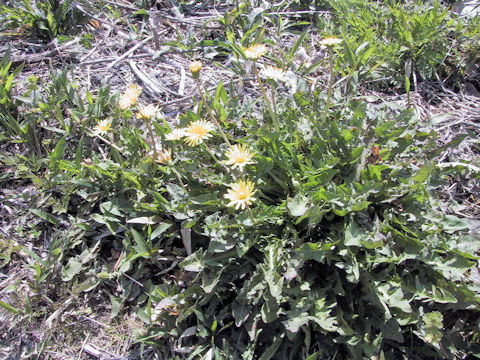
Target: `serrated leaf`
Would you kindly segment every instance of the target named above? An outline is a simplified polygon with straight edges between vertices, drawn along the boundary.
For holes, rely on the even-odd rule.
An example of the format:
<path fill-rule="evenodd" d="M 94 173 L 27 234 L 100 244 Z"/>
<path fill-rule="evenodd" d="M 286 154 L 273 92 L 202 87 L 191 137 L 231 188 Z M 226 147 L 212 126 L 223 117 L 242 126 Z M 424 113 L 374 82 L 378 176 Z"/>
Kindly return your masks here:
<path fill-rule="evenodd" d="M 137 308 L 135 312 L 135 315 L 142 321 L 146 324 L 148 325 L 151 324 L 151 318 L 149 314 L 146 310 L 147 309 Z M 112 309 L 113 311 L 113 306 Z"/>
<path fill-rule="evenodd" d="M 461 219 L 456 216 L 450 215 L 446 214 L 448 215 L 444 215 L 443 219 L 442 224 L 443 229 L 448 232 L 453 232 L 451 233 L 461 230 L 466 230 L 471 228 L 471 225 L 469 221 L 462 219 Z"/>
<path fill-rule="evenodd" d="M 202 274 L 202 282 L 201 286 L 205 293 L 211 293 L 219 282 L 220 278 L 222 274 L 223 270 L 211 270 L 209 271 L 203 271 Z"/>
<path fill-rule="evenodd" d="M 345 229 L 344 238 L 344 242 L 345 246 L 356 246 L 360 247 L 362 244 L 362 240 L 366 239 L 365 238 L 365 232 L 363 228 L 362 228 L 352 219 L 349 224 L 347 228 Z"/>
<path fill-rule="evenodd" d="M 324 244 L 307 242 L 303 244 L 300 248 L 296 249 L 296 252 L 303 256 L 305 260 L 314 260 L 318 262 L 323 263 L 325 258 L 325 255 L 330 247 L 334 245 L 333 243 Z"/>
<path fill-rule="evenodd" d="M 205 266 L 205 262 L 204 255 L 202 250 L 198 250 L 190 255 L 183 261 L 180 264 L 186 271 L 199 272 L 203 270 Z"/>
<path fill-rule="evenodd" d="M 200 204 L 204 206 L 211 205 L 216 205 L 218 202 L 219 197 L 218 195 L 218 191 L 214 191 L 209 193 L 189 198 L 193 205 L 194 204 Z"/>
<path fill-rule="evenodd" d="M 111 201 L 108 201 L 101 204 L 100 203 L 100 208 L 102 212 L 103 213 L 107 212 L 108 213 L 117 216 L 122 217 L 123 215 L 118 205 L 115 203 Z"/>
<path fill-rule="evenodd" d="M 403 334 L 402 336 L 402 331 L 396 319 L 392 318 L 386 322 L 382 327 L 382 330 L 384 338 L 393 340 L 398 342 L 399 343 L 403 343 L 404 339 Z"/>
<path fill-rule="evenodd" d="M 295 333 L 300 329 L 300 327 L 308 323 L 313 317 L 310 316 L 305 312 L 292 311 L 288 313 L 289 319 L 284 321 L 282 321 L 282 323 L 288 331 Z"/>
<path fill-rule="evenodd" d="M 145 255 L 149 254 L 150 250 L 150 248 L 145 240 L 136 230 L 132 228 L 131 230 L 134 240 L 136 244 L 134 247 L 135 251 L 136 249 L 137 254 L 141 254 Z"/>
<path fill-rule="evenodd" d="M 388 284 L 382 284 L 384 285 L 377 286 L 378 294 L 385 303 L 390 307 L 397 308 L 406 313 L 411 313 L 412 309 L 408 300 L 404 299 L 404 295 L 402 289 Z"/>
<path fill-rule="evenodd" d="M 83 264 L 75 258 L 70 258 L 67 264 L 62 270 L 62 280 L 64 281 L 68 281 L 72 280 L 74 276 L 78 274 L 82 270 Z"/>
<path fill-rule="evenodd" d="M 414 182 L 414 183 L 413 187 L 417 187 L 424 183 L 432 173 L 434 171 L 435 167 L 432 163 L 427 163 L 421 168 L 413 178 Z"/>
<path fill-rule="evenodd" d="M 173 201 L 181 201 L 185 198 L 186 194 L 186 192 L 184 188 L 175 184 L 168 184 L 167 183 L 166 188 L 168 192 L 172 198 Z"/>
<path fill-rule="evenodd" d="M 295 195 L 295 197 L 287 202 L 287 207 L 291 216 L 297 217 L 302 216 L 305 214 L 309 207 L 309 201 L 308 197 L 305 196 L 299 193 L 299 194 Z"/>
<path fill-rule="evenodd" d="M 235 324 L 238 328 L 239 327 L 248 319 L 250 312 L 248 305 L 242 305 L 235 301 L 232 305 L 232 314 L 235 320 Z"/>
<path fill-rule="evenodd" d="M 264 302 L 261 309 L 261 313 L 262 319 L 264 323 L 269 323 L 274 321 L 278 319 L 278 312 L 280 308 L 275 298 L 271 295 L 269 291 L 266 291 L 263 296 L 264 300 Z"/>

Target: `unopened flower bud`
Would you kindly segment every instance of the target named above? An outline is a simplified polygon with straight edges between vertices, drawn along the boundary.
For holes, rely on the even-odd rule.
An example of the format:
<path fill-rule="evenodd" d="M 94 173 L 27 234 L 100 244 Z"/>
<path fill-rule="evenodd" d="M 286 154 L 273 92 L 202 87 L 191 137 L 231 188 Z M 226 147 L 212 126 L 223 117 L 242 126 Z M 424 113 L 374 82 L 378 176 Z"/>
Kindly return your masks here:
<path fill-rule="evenodd" d="M 189 69 L 191 72 L 194 79 L 198 79 L 199 77 L 200 70 L 202 69 L 202 63 L 199 61 L 195 61 L 191 63 L 190 62 Z"/>

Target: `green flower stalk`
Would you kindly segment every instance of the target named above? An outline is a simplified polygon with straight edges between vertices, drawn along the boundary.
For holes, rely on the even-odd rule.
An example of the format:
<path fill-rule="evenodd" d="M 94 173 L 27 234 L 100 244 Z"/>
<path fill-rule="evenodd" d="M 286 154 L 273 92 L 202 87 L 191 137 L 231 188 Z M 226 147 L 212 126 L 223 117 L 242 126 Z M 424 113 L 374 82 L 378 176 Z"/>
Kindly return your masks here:
<path fill-rule="evenodd" d="M 319 44 L 327 47 L 327 54 L 329 65 L 329 79 L 327 93 L 327 98 L 325 108 L 325 115 L 327 114 L 330 104 L 333 88 L 334 70 L 333 53 L 332 48 L 342 43 L 343 40 L 336 37 L 331 36 L 325 37 Z"/>
<path fill-rule="evenodd" d="M 223 139 L 227 145 L 231 146 L 231 144 L 222 128 L 220 124 L 215 117 L 212 110 L 209 105 L 206 97 L 202 89 L 202 85 L 199 78 L 201 67 L 202 69 L 202 63 L 199 61 L 194 61 L 189 65 L 189 69 L 191 72 L 201 98 L 205 105 L 208 114 L 213 123 L 215 124 L 219 131 Z"/>
<path fill-rule="evenodd" d="M 156 116 L 159 110 L 158 106 L 156 106 L 152 104 L 150 104 L 139 109 L 139 110 L 136 116 L 139 119 L 144 119 L 146 123 L 150 138 L 151 138 L 153 148 L 154 156 L 155 160 L 157 158 L 158 154 L 153 128 L 151 121 L 151 118 Z"/>
<path fill-rule="evenodd" d="M 274 127 L 276 132 L 278 132 L 280 128 L 276 114 L 273 110 L 272 107 L 270 100 L 269 100 L 267 95 L 262 81 L 258 71 L 255 63 L 254 62 L 253 70 L 258 82 L 260 90 L 264 99 L 266 103 L 268 112 L 269 112 L 271 117 L 272 117 Z"/>
<path fill-rule="evenodd" d="M 244 53 L 246 58 L 253 61 L 253 70 L 254 74 L 257 79 L 261 93 L 266 103 L 268 112 L 269 112 L 273 122 L 276 131 L 279 132 L 279 127 L 278 120 L 275 112 L 273 111 L 271 103 L 267 96 L 266 91 L 257 68 L 257 60 L 261 57 L 267 53 L 268 49 L 265 45 L 259 44 L 255 44 L 245 49 Z"/>

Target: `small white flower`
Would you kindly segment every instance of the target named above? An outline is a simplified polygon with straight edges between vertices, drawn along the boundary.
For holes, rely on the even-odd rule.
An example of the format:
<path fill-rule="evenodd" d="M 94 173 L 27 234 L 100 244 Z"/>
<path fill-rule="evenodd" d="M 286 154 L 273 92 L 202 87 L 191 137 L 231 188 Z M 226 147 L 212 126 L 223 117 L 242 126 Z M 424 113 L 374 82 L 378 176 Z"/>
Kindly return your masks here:
<path fill-rule="evenodd" d="M 223 196 L 230 201 L 226 206 L 233 206 L 237 210 L 241 209 L 243 210 L 248 207 L 252 202 L 256 200 L 253 196 L 256 191 L 254 184 L 248 180 L 240 180 L 236 182 L 229 185 L 231 189 Z"/>
<path fill-rule="evenodd" d="M 169 133 L 165 135 L 165 137 L 167 140 L 174 141 L 182 139 L 185 135 L 185 129 L 181 128 L 177 128 L 175 129 L 174 129 Z"/>
<path fill-rule="evenodd" d="M 271 79 L 278 82 L 285 81 L 285 71 L 279 68 L 274 66 L 267 65 L 260 71 L 260 75 L 262 78 Z"/>
<path fill-rule="evenodd" d="M 191 71 L 192 75 L 195 79 L 198 79 L 200 71 L 201 70 L 203 65 L 202 64 L 200 61 L 195 61 L 189 64 L 189 70 Z"/>
<path fill-rule="evenodd" d="M 186 127 L 185 131 L 186 143 L 191 146 L 195 146 L 203 142 L 207 139 L 214 135 L 210 134 L 214 129 L 214 124 L 209 121 L 203 120 L 198 120 L 191 123 Z"/>
<path fill-rule="evenodd" d="M 119 105 L 120 109 L 124 110 L 136 104 L 139 97 L 143 89 L 136 84 L 132 84 L 127 87 L 127 88 L 125 92 L 121 96 L 119 100 Z"/>
<path fill-rule="evenodd" d="M 172 153 L 171 149 L 166 148 L 161 150 L 156 154 L 158 156 L 153 160 L 162 164 L 165 164 L 172 160 Z"/>
<path fill-rule="evenodd" d="M 240 171 L 243 171 L 243 167 L 248 164 L 252 164 L 254 163 L 253 159 L 254 153 L 251 152 L 245 145 L 241 144 L 231 146 L 226 152 L 225 155 L 227 156 L 227 160 L 224 161 L 225 164 L 233 167 L 231 168 L 239 168 Z"/>
<path fill-rule="evenodd" d="M 149 119 L 156 116 L 159 110 L 159 107 L 154 105 L 155 104 L 150 104 L 141 108 L 140 108 L 136 116 L 139 119 Z"/>
<path fill-rule="evenodd" d="M 322 40 L 320 41 L 320 45 L 326 46 L 329 47 L 341 44 L 343 41 L 343 39 L 332 36 L 327 36 Z"/>
<path fill-rule="evenodd" d="M 244 50 L 245 57 L 248 59 L 256 60 L 267 53 L 268 49 L 265 45 L 260 44 L 256 44 L 251 46 Z"/>
<path fill-rule="evenodd" d="M 112 124 L 110 120 L 105 119 L 98 122 L 96 126 L 93 129 L 93 133 L 95 136 L 104 134 L 111 130 L 111 128 Z"/>

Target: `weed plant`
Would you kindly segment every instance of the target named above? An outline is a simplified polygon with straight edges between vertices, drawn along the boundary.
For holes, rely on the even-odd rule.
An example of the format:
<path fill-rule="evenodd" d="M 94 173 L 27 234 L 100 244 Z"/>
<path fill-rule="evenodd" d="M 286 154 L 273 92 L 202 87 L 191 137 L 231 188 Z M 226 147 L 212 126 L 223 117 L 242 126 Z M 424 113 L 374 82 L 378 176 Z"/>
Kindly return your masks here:
<path fill-rule="evenodd" d="M 45 41 L 50 41 L 54 39 L 59 35 L 69 35 L 74 34 L 85 21 L 85 14 L 80 11 L 73 6 L 73 0 L 20 0 L 14 2 L 12 6 L 1 5 L 0 10 L 0 19 L 5 20 L 1 28 L 17 28 L 23 32 L 29 33 L 34 37 L 38 38 Z"/>
<path fill-rule="evenodd" d="M 411 10 L 394 2 L 370 8 L 360 1 L 342 1 L 331 5 L 341 16 L 338 36 L 322 38 L 326 58 L 309 68 L 295 68 L 293 57 L 308 35 L 304 32 L 288 53 L 276 48 L 272 41 L 261 41 L 265 34 L 264 19 L 224 16 L 225 39 L 207 45 L 232 54 L 232 66 L 239 75 L 251 71 L 251 87 L 260 93 L 259 98 L 247 98 L 233 80 L 218 83 L 215 91 L 208 92 L 203 83 L 202 63 L 194 60 L 189 67 L 198 95 L 193 108 L 180 116 L 176 125 L 167 122 L 157 104 L 141 104 L 142 87 L 130 83 L 122 94 L 113 94 L 108 87 L 83 94 L 67 71 L 53 72 L 51 82 L 45 86 L 31 79 L 28 91 L 13 101 L 10 88 L 19 70 L 11 71 L 7 55 L 1 65 L 2 107 L 12 120 L 1 122 L 2 143 L 22 143 L 29 155 L 11 154 L 0 157 L 3 166 L 15 166 L 15 174 L 0 181 L 27 178 L 39 189 L 29 213 L 44 224 L 50 239 L 44 255 L 38 256 L 26 246 L 5 245 L 4 263 L 21 250 L 30 256 L 31 291 L 37 295 L 30 300 L 0 301 L 0 306 L 16 318 L 12 326 L 33 320 L 49 311 L 48 304 L 67 299 L 95 304 L 94 293 L 110 299 L 111 318 L 133 312 L 145 325 L 135 336 L 138 344 L 153 346 L 168 359 L 396 359 L 463 358 L 478 353 L 479 284 L 472 276 L 477 271 L 479 250 L 476 220 L 456 217 L 447 210 L 451 204 L 436 194 L 469 163 L 447 168 L 437 165 L 438 156 L 467 137 L 463 134 L 441 148 L 437 145 L 437 133 L 430 125 L 419 122 L 411 109 L 388 103 L 369 102 L 351 95 L 375 73 L 384 71 L 388 51 L 403 55 L 392 60 L 392 75 L 409 62 L 422 78 L 430 75 L 439 59 L 445 57 L 445 47 L 428 42 L 449 27 L 445 12 L 435 5 L 416 17 L 405 16 Z M 322 64 L 330 74 L 326 83 L 309 92 L 307 76 Z M 397 42 L 375 43 L 379 32 L 397 32 Z M 387 13 L 397 17 L 372 27 L 375 11 L 380 19 Z M 347 11 L 346 4 L 359 8 L 364 23 L 356 23 L 357 15 Z M 282 68 L 267 65 L 273 62 Z"/>
<path fill-rule="evenodd" d="M 406 78 L 407 83 L 415 83 L 428 80 L 436 81 L 449 75 L 460 66 L 456 55 L 460 45 L 457 39 L 461 36 L 462 21 L 458 19 L 447 9 L 435 1 L 402 3 L 397 1 L 390 1 L 385 4 L 374 1 L 333 1 L 329 3 L 336 13 L 333 23 L 340 36 L 350 40 L 346 43 L 349 49 L 345 51 L 345 58 L 341 60 L 343 64 L 348 64 L 348 77 L 355 73 L 355 79 L 367 78 L 382 90 L 393 85 L 396 89 L 404 87 Z M 361 58 L 356 62 L 351 60 L 349 53 L 354 53 Z M 352 40 L 351 34 L 355 34 Z"/>
<path fill-rule="evenodd" d="M 11 93 L 12 87 L 14 83 L 14 80 L 22 70 L 21 66 L 12 71 L 10 71 L 12 64 L 10 60 L 10 53 L 8 50 L 3 56 L 0 62 L 0 120 L 4 129 L 8 131 L 11 135 L 18 135 L 21 131 L 15 119 L 16 115 L 16 108 Z"/>

